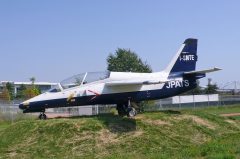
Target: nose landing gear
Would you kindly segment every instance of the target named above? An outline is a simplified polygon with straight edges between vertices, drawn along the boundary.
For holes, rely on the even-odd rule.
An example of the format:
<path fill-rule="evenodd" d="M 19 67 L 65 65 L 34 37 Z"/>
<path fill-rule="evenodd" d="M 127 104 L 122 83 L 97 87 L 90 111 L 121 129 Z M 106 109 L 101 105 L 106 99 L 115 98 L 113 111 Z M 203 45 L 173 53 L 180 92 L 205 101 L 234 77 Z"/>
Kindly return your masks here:
<path fill-rule="evenodd" d="M 135 106 L 134 104 L 130 102 L 130 101 L 129 99 L 128 103 L 124 104 L 117 104 L 117 109 L 119 116 L 123 117 L 123 116 L 127 115 L 129 117 L 133 117 L 137 115 L 137 110 L 133 107 Z"/>
<path fill-rule="evenodd" d="M 46 120 L 47 118 L 46 113 L 45 115 L 45 111 L 44 111 L 42 112 L 41 112 L 38 118 L 41 120 Z"/>

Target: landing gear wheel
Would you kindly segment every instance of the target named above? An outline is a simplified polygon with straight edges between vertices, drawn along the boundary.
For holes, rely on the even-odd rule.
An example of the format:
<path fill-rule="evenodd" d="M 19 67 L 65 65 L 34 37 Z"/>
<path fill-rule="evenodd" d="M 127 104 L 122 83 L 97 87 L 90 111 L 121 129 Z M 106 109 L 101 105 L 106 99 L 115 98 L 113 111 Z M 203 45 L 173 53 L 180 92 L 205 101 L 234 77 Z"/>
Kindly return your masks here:
<path fill-rule="evenodd" d="M 128 107 L 127 114 L 128 117 L 133 117 L 137 115 L 137 110 L 136 112 L 135 108 L 131 107 L 129 109 Z"/>
<path fill-rule="evenodd" d="M 47 118 L 46 114 L 44 113 L 40 113 L 39 118 L 41 120 L 46 120 Z"/>

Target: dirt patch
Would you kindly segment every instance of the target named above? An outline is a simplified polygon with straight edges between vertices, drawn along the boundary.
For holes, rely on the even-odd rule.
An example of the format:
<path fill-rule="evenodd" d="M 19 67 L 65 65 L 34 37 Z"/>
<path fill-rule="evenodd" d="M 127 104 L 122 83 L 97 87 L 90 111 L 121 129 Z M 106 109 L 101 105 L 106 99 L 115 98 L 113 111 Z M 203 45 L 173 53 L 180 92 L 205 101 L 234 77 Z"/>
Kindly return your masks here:
<path fill-rule="evenodd" d="M 100 145 L 104 144 L 115 143 L 119 141 L 120 140 L 116 137 L 119 135 L 110 132 L 109 130 L 105 129 L 104 129 L 99 132 L 98 141 Z"/>
<path fill-rule="evenodd" d="M 121 141 L 121 137 L 118 134 L 110 132 L 110 131 L 106 129 L 102 129 L 104 130 L 101 130 L 98 134 L 97 138 L 98 146 L 110 144 L 113 144 Z M 137 137 L 141 136 L 141 134 L 142 136 L 144 132 L 140 130 L 135 130 L 137 131 L 133 131 L 126 133 L 126 136 Z"/>
<path fill-rule="evenodd" d="M 226 114 L 220 114 L 220 116 L 226 117 L 239 116 L 240 116 L 240 113 L 228 113 Z"/>
<path fill-rule="evenodd" d="M 8 155 L 9 158 L 14 158 L 19 154 L 17 152 L 13 151 L 12 153 L 11 151 Z"/>
<path fill-rule="evenodd" d="M 191 120 L 199 125 L 204 126 L 210 129 L 214 130 L 216 127 L 216 125 L 208 121 L 197 116 L 191 115 L 182 115 L 177 117 L 174 119 L 179 120 L 189 119 Z"/>
<path fill-rule="evenodd" d="M 109 152 L 108 147 L 112 147 L 110 146 L 113 145 L 121 143 L 125 141 L 127 137 L 128 138 L 135 138 L 140 136 L 144 134 L 144 132 L 140 130 L 133 131 L 127 132 L 123 135 L 120 135 L 116 133 L 114 133 L 107 129 L 102 129 L 102 130 L 98 132 L 98 134 L 95 138 L 96 142 L 96 146 L 99 152 L 96 157 L 97 158 L 103 158 L 109 154 Z"/>
<path fill-rule="evenodd" d="M 208 127 L 210 129 L 215 129 L 216 126 L 208 121 L 203 119 L 196 116 L 193 116 L 191 117 L 193 121 L 200 125 Z"/>
<path fill-rule="evenodd" d="M 205 134 L 201 133 L 196 133 L 192 136 L 192 140 L 194 144 L 198 144 L 199 145 L 204 143 L 208 141 L 209 141 L 209 139 Z"/>
<path fill-rule="evenodd" d="M 239 127 L 238 123 L 232 120 L 229 119 L 225 120 L 225 121 L 233 125 L 234 126 L 239 128 Z"/>
<path fill-rule="evenodd" d="M 161 120 L 153 120 L 145 119 L 143 122 L 153 125 L 157 126 L 166 125 L 173 125 L 171 123 Z"/>
<path fill-rule="evenodd" d="M 224 120 L 227 122 L 231 124 L 236 124 L 236 122 L 232 120 Z"/>
<path fill-rule="evenodd" d="M 51 119 L 56 118 L 67 118 L 71 116 L 67 113 L 47 113 L 46 112 L 47 118 Z"/>
<path fill-rule="evenodd" d="M 145 119 L 145 118 L 146 117 L 141 114 L 138 115 L 133 118 L 136 119 L 140 120 Z"/>
<path fill-rule="evenodd" d="M 138 137 L 144 134 L 144 132 L 140 130 L 136 131 L 128 133 L 130 137 L 131 136 L 134 137 Z"/>
<path fill-rule="evenodd" d="M 64 144 L 73 145 L 77 143 L 82 143 L 80 142 L 90 140 L 94 138 L 94 135 L 92 133 L 84 132 L 85 133 L 77 134 L 75 135 L 70 138 L 67 138 L 64 142 Z M 62 147 L 61 145 L 58 146 Z"/>
<path fill-rule="evenodd" d="M 74 124 L 74 125 L 76 129 L 80 129 L 82 125 L 83 125 L 87 122 L 84 120 L 80 120 L 82 121 L 79 121 L 75 123 Z"/>

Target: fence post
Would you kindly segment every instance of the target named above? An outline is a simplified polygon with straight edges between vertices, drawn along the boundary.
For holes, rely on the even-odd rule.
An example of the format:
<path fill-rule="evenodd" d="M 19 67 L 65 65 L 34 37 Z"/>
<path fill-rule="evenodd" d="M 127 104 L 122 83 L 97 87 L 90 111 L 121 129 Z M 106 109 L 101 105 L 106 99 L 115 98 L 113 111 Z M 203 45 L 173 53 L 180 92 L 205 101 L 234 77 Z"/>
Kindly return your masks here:
<path fill-rule="evenodd" d="M 96 111 L 97 109 L 96 114 L 97 116 L 99 113 L 99 105 L 96 105 Z"/>
<path fill-rule="evenodd" d="M 159 110 L 163 110 L 162 107 L 162 102 L 160 98 L 159 102 L 160 106 Z"/>
<path fill-rule="evenodd" d="M 179 109 L 181 109 L 181 97 L 179 96 L 178 95 L 179 99 Z"/>
<path fill-rule="evenodd" d="M 11 110 L 10 114 L 11 112 L 11 124 L 13 124 L 13 106 L 11 104 L 10 108 L 11 106 L 10 112 Z"/>
<path fill-rule="evenodd" d="M 195 95 L 193 95 L 193 100 L 194 108 L 195 110 Z"/>
<path fill-rule="evenodd" d="M 210 104 L 209 101 L 209 94 L 207 94 L 208 100 L 208 108 Z"/>

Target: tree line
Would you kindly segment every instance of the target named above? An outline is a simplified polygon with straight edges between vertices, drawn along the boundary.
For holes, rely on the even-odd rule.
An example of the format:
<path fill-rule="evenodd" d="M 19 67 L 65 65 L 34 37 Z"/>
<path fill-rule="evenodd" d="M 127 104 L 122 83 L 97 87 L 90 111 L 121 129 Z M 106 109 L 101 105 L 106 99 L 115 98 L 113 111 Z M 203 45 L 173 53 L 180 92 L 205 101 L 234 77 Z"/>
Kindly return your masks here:
<path fill-rule="evenodd" d="M 17 94 L 15 94 L 14 86 L 13 83 L 9 82 L 8 82 L 3 86 L 2 93 L 0 93 L 0 100 L 6 101 L 10 101 L 18 99 L 22 99 L 26 100 L 36 96 L 40 94 L 41 94 L 41 92 L 39 88 L 35 85 L 35 77 L 32 77 L 30 78 L 31 84 L 30 86 L 27 86 L 23 84 L 22 83 L 18 89 Z"/>

